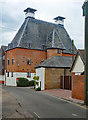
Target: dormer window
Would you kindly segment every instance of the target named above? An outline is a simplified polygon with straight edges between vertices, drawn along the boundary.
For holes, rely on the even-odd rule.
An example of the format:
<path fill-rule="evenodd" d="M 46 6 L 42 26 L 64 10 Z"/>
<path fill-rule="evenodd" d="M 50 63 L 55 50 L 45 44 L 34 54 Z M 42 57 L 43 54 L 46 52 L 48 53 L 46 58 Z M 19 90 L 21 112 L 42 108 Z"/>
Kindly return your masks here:
<path fill-rule="evenodd" d="M 46 45 L 42 45 L 42 49 L 45 50 L 46 49 Z"/>
<path fill-rule="evenodd" d="M 28 44 L 28 48 L 31 48 L 31 44 L 29 42 Z"/>
<path fill-rule="evenodd" d="M 57 54 L 60 54 L 61 52 L 61 50 L 59 49 L 57 49 Z"/>

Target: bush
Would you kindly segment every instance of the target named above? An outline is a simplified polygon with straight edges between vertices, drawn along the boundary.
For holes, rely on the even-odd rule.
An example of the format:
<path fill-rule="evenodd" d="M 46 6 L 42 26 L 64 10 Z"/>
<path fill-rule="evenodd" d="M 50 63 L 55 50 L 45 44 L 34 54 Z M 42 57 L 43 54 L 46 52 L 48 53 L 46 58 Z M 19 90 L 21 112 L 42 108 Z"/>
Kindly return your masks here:
<path fill-rule="evenodd" d="M 41 91 L 41 88 L 39 86 L 37 89 L 36 87 L 36 91 Z"/>
<path fill-rule="evenodd" d="M 34 76 L 33 79 L 35 80 L 39 80 L 39 76 Z"/>
<path fill-rule="evenodd" d="M 31 81 L 29 81 L 29 86 L 35 86 L 35 81 L 33 80 Z"/>
<path fill-rule="evenodd" d="M 29 80 L 25 78 L 18 78 L 17 82 L 17 86 L 20 87 L 28 87 L 29 85 Z"/>

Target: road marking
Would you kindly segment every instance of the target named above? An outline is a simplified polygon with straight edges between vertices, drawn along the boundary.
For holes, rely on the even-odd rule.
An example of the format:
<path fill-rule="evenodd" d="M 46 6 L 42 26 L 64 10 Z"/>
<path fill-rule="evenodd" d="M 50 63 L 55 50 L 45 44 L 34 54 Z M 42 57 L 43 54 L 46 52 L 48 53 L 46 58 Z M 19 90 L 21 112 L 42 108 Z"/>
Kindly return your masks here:
<path fill-rule="evenodd" d="M 77 116 L 77 114 L 72 114 L 73 116 Z"/>
<path fill-rule="evenodd" d="M 46 93 L 42 92 L 45 94 L 58 99 L 69 103 L 73 104 L 82 108 L 86 110 L 88 109 L 88 108 L 87 108 L 76 103 L 74 103 L 70 101 L 66 100 L 62 98 L 57 97 L 53 95 L 48 94 L 50 93 Z"/>
<path fill-rule="evenodd" d="M 40 117 L 35 111 L 34 113 L 39 119 Z"/>

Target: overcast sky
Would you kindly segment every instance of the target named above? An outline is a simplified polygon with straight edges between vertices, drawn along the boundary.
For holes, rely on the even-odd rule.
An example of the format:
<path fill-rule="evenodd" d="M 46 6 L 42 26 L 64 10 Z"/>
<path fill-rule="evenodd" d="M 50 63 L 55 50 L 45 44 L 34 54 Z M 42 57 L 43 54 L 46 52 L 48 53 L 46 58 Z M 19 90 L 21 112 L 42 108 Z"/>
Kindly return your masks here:
<path fill-rule="evenodd" d="M 84 2 L 84 0 L 0 0 L 0 46 L 3 45 L 7 45 L 11 42 L 18 30 L 22 24 L 25 18 L 25 15 L 23 11 L 25 9 L 28 7 L 32 7 L 31 8 L 37 9 L 37 11 L 35 15 L 35 18 L 38 19 L 50 22 L 54 22 L 53 18 L 54 18 L 58 16 L 62 16 L 66 18 L 65 21 L 65 27 L 67 31 L 71 38 L 72 39 L 74 40 L 75 44 L 78 49 L 84 48 L 84 17 L 82 15 L 82 6 Z"/>

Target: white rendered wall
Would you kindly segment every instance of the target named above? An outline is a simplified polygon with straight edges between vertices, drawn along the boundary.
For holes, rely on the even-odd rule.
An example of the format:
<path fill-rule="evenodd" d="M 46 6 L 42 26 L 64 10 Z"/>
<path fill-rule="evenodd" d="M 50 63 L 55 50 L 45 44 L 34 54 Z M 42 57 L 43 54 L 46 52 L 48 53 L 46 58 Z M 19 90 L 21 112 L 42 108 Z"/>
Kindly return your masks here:
<path fill-rule="evenodd" d="M 72 72 L 79 73 L 85 72 L 84 71 L 84 64 L 80 56 L 78 56 L 78 57 L 75 64 L 73 69 Z"/>
<path fill-rule="evenodd" d="M 45 68 L 37 68 L 36 71 L 36 76 L 39 76 L 39 84 L 40 82 L 41 80 L 41 90 L 44 90 L 45 88 Z"/>
<path fill-rule="evenodd" d="M 7 77 L 7 72 L 6 75 L 6 86 L 17 86 L 16 81 L 17 78 L 21 77 L 26 78 L 30 81 L 33 80 L 34 74 L 35 73 L 31 73 L 31 78 L 27 77 L 27 73 L 19 72 L 13 72 L 13 77 L 11 77 L 11 71 L 9 74 L 9 77 Z"/>
<path fill-rule="evenodd" d="M 5 81 L 5 75 L 0 75 L 0 81 Z"/>

